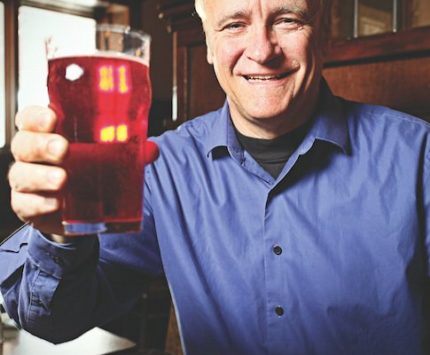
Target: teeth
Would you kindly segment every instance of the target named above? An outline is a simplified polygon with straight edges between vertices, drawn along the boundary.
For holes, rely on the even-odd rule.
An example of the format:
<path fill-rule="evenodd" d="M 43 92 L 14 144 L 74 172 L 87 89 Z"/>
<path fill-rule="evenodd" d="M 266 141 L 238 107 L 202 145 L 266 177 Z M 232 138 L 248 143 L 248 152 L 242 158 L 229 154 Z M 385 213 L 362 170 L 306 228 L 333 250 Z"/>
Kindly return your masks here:
<path fill-rule="evenodd" d="M 278 79 L 282 77 L 282 75 L 259 75 L 257 76 L 246 76 L 244 77 L 248 80 L 259 80 L 264 81 Z"/>

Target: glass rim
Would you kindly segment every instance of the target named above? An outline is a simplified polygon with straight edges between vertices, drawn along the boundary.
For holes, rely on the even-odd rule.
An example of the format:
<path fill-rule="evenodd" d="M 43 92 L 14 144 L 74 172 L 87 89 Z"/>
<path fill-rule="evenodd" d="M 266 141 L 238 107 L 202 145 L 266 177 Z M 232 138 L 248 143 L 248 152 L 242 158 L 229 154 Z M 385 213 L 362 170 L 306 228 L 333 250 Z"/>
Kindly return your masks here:
<path fill-rule="evenodd" d="M 151 40 L 151 36 L 147 33 L 141 30 L 138 30 L 125 25 L 115 24 L 102 23 L 100 24 L 96 24 L 96 31 L 109 31 L 117 33 L 125 34 L 134 37 L 143 38 L 141 39 L 146 40 L 150 41 Z"/>

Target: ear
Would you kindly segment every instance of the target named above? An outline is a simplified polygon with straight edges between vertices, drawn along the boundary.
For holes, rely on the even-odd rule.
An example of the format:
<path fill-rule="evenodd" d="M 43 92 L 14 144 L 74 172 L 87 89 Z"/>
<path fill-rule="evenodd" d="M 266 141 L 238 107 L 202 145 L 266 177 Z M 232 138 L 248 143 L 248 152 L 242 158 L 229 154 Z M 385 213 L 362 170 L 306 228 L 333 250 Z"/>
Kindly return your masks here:
<path fill-rule="evenodd" d="M 213 65 L 213 54 L 210 43 L 208 37 L 208 35 L 205 30 L 205 34 L 206 50 L 206 54 L 207 62 L 211 65 Z"/>
<path fill-rule="evenodd" d="M 206 58 L 207 56 L 207 62 L 211 65 L 213 65 L 213 55 L 212 51 L 208 45 L 207 46 L 207 53 Z"/>

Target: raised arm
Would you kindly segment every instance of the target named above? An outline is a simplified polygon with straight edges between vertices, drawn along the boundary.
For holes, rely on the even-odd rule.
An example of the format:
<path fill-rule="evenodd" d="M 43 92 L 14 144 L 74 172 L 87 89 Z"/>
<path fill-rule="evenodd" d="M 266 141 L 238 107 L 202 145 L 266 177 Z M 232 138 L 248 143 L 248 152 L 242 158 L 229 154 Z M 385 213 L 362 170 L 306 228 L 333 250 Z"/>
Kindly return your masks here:
<path fill-rule="evenodd" d="M 16 119 L 19 131 L 13 140 L 12 149 L 16 161 L 10 170 L 9 177 L 12 190 L 12 207 L 19 217 L 28 223 L 0 246 L 0 287 L 8 313 L 19 326 L 40 337 L 55 343 L 67 341 L 76 337 L 95 326 L 101 325 L 128 310 L 142 293 L 148 276 L 163 273 L 150 209 L 145 210 L 145 233 L 122 235 L 104 235 L 99 238 L 95 235 L 68 238 L 63 236 L 60 215 L 60 200 L 62 189 L 67 179 L 66 171 L 59 166 L 67 153 L 68 143 L 64 138 L 51 132 L 55 126 L 56 118 L 54 113 L 47 108 L 32 107 L 18 114 Z"/>

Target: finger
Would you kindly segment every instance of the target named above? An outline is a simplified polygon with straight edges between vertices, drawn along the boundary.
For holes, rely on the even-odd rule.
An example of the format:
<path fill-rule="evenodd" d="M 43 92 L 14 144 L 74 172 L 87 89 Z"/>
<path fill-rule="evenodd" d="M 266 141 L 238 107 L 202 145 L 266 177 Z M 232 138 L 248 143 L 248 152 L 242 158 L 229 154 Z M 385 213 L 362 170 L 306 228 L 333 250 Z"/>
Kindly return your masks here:
<path fill-rule="evenodd" d="M 60 209 L 61 203 L 59 196 L 52 195 L 25 193 L 23 193 L 12 190 L 11 195 L 11 205 L 13 210 L 18 217 L 25 222 L 30 221 L 35 218 L 40 216 L 56 212 Z"/>
<path fill-rule="evenodd" d="M 41 192 L 39 191 L 55 192 L 59 191 L 64 185 L 66 180 L 66 174 L 65 170 L 59 167 L 17 162 L 10 167 L 9 174 L 9 183 L 12 189 L 18 192 Z"/>
<path fill-rule="evenodd" d="M 148 164 L 151 163 L 157 159 L 159 155 L 159 150 L 158 145 L 154 142 L 150 141 L 146 141 L 143 143 L 144 157 L 144 164 Z"/>
<path fill-rule="evenodd" d="M 56 123 L 56 116 L 54 112 L 50 109 L 46 107 L 38 106 L 30 106 L 17 113 L 15 120 L 15 123 L 19 130 L 27 130 L 37 132 L 44 132 L 46 133 L 51 132 L 54 130 Z"/>
<path fill-rule="evenodd" d="M 59 236 L 64 235 L 64 230 L 63 226 L 61 222 L 61 211 L 56 211 L 56 212 L 43 215 L 32 218 L 30 222 L 33 226 L 33 227 L 37 229 L 46 235 L 54 235 Z M 62 238 L 61 242 L 66 242 L 69 240 Z"/>
<path fill-rule="evenodd" d="M 67 152 L 68 147 L 68 143 L 66 139 L 58 134 L 46 133 L 37 133 L 25 131 L 21 131 L 16 134 L 11 144 L 11 151 L 16 161 L 31 162 L 43 162 L 47 163 L 58 164 L 62 162 Z"/>

